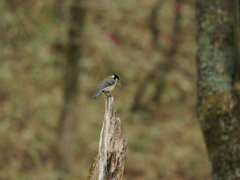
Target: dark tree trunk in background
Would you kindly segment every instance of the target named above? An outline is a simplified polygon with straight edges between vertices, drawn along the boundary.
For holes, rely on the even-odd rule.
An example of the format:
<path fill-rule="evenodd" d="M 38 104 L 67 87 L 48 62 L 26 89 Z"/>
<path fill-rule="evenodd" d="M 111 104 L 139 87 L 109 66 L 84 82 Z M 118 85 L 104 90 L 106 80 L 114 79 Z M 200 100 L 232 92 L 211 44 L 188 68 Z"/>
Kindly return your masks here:
<path fill-rule="evenodd" d="M 233 1 L 225 0 L 197 0 L 196 3 L 197 39 L 197 69 L 198 73 L 197 88 L 197 114 L 204 136 L 207 148 L 209 158 L 212 168 L 212 176 L 214 180 L 240 179 L 240 129 L 239 122 L 240 118 L 239 97 L 233 87 L 235 73 L 237 68 L 235 59 L 234 42 L 234 6 Z"/>
<path fill-rule="evenodd" d="M 78 66 L 81 55 L 81 39 L 83 30 L 83 26 L 85 18 L 86 10 L 79 6 L 79 0 L 74 0 L 72 5 L 70 7 L 70 13 L 68 39 L 69 37 L 68 43 L 66 47 L 66 58 L 67 62 L 66 66 L 65 87 L 65 92 L 64 103 L 60 120 L 60 136 L 58 150 L 58 158 L 57 165 L 60 171 L 68 174 L 71 170 L 72 152 L 72 146 L 74 135 L 74 128 L 76 124 L 76 113 L 78 112 L 76 108 L 77 98 L 78 84 L 78 80 L 79 68 Z"/>
<path fill-rule="evenodd" d="M 154 79 L 155 81 L 154 83 L 156 88 L 151 98 L 153 102 L 157 103 L 161 101 L 161 97 L 164 91 L 165 85 L 165 81 L 170 69 L 170 68 L 174 68 L 174 66 L 176 66 L 174 55 L 176 55 L 178 46 L 179 46 L 179 42 L 181 37 L 180 32 L 181 34 L 181 22 L 182 16 L 181 11 L 184 0 L 175 0 L 175 3 L 173 7 L 174 11 L 174 12 L 173 35 L 171 45 L 169 48 L 165 49 L 164 50 L 159 41 L 159 34 L 161 33 L 160 28 L 160 23 L 157 17 L 163 3 L 162 1 L 158 1 L 153 7 L 151 11 L 151 13 L 149 21 L 149 27 L 151 31 L 152 35 L 152 41 L 153 49 L 159 51 L 163 51 L 164 53 L 164 57 L 165 61 L 164 62 L 160 62 L 155 65 L 153 70 L 149 73 L 141 83 L 138 88 L 136 93 L 134 99 L 131 109 L 131 111 L 135 111 L 141 109 L 146 109 L 148 108 L 142 105 L 141 104 L 141 99 L 143 96 L 146 90 L 146 84 L 151 83 Z"/>
<path fill-rule="evenodd" d="M 175 0 L 174 8 L 175 12 L 174 17 L 173 34 L 172 41 L 171 45 L 168 51 L 165 51 L 165 62 L 161 64 L 158 65 L 158 70 L 156 74 L 158 74 L 158 80 L 156 83 L 156 89 L 154 94 L 153 95 L 152 100 L 157 103 L 157 102 L 161 101 L 161 97 L 164 91 L 166 79 L 168 73 L 170 69 L 171 68 L 172 68 L 174 63 L 176 63 L 175 59 L 175 55 L 176 55 L 178 49 L 179 43 L 181 37 L 180 32 L 181 34 L 181 26 L 182 14 L 181 9 L 182 11 L 182 5 L 184 2 L 184 0 Z"/>

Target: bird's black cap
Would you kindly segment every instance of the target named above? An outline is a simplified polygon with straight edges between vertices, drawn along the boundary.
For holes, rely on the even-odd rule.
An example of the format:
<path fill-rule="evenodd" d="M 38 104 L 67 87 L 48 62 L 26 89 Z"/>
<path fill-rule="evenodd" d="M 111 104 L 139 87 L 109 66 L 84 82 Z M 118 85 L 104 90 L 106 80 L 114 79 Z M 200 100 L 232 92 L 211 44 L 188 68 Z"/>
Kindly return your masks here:
<path fill-rule="evenodd" d="M 110 77 L 114 77 L 112 78 L 116 80 L 117 78 L 119 81 L 119 77 L 116 75 L 114 74 Z"/>

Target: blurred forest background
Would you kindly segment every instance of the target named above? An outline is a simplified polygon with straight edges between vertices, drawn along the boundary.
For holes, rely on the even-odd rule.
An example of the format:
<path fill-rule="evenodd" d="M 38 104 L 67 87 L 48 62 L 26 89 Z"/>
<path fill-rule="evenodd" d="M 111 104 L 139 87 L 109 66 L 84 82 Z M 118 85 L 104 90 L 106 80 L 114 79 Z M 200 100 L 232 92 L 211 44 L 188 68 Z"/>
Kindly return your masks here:
<path fill-rule="evenodd" d="M 66 48 L 71 40 L 80 42 L 78 60 L 74 65 L 77 69 L 76 89 L 74 106 L 76 119 L 72 133 L 72 150 L 65 151 L 72 160 L 66 175 L 66 179 L 85 179 L 89 168 L 98 151 L 99 140 L 104 112 L 105 100 L 105 95 L 101 94 L 97 99 L 91 99 L 99 84 L 107 75 L 116 74 L 120 77 L 121 87 L 116 87 L 112 93 L 115 98 L 117 114 L 122 120 L 122 132 L 128 140 L 127 154 L 123 180 L 131 180 L 205 180 L 211 177 L 210 169 L 202 133 L 198 124 L 195 112 L 196 96 L 195 39 L 194 0 L 119 0 L 111 1 L 107 0 L 91 1 L 37 0 L 33 1 L 21 0 L 1 0 L 0 5 L 0 30 L 1 34 L 0 53 L 0 104 L 0 180 L 54 180 L 59 178 L 62 174 L 58 155 L 58 151 L 61 134 L 60 126 L 62 110 L 66 101 L 65 87 L 66 83 L 65 73 L 68 65 Z M 75 26 L 71 19 L 71 12 L 75 6 L 78 11 L 84 11 L 78 39 L 71 39 L 71 26 Z"/>

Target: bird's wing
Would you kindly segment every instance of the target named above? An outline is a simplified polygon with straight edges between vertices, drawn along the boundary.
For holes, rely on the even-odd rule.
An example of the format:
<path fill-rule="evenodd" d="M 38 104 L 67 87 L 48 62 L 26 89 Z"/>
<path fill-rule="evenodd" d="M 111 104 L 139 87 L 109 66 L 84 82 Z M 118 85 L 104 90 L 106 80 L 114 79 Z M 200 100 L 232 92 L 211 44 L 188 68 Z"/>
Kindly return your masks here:
<path fill-rule="evenodd" d="M 107 87 L 113 85 L 115 82 L 115 80 L 110 77 L 108 77 L 104 79 L 103 82 L 101 82 L 98 88 L 98 89 L 102 89 L 102 90 Z"/>

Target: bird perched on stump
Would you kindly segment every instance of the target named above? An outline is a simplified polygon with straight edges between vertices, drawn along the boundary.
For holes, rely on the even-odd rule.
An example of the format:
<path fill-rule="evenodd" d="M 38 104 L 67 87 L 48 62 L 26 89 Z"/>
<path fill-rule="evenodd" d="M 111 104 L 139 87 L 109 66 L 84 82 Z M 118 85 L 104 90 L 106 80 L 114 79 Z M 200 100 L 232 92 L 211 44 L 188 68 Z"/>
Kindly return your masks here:
<path fill-rule="evenodd" d="M 109 97 L 111 97 L 111 93 L 110 93 L 114 88 L 119 80 L 119 77 L 118 76 L 113 74 L 113 75 L 110 76 L 104 79 L 100 84 L 97 91 L 93 96 L 93 98 L 97 98 L 100 93 L 103 92 L 107 95 L 107 99 Z M 109 93 L 110 95 L 107 94 Z"/>

